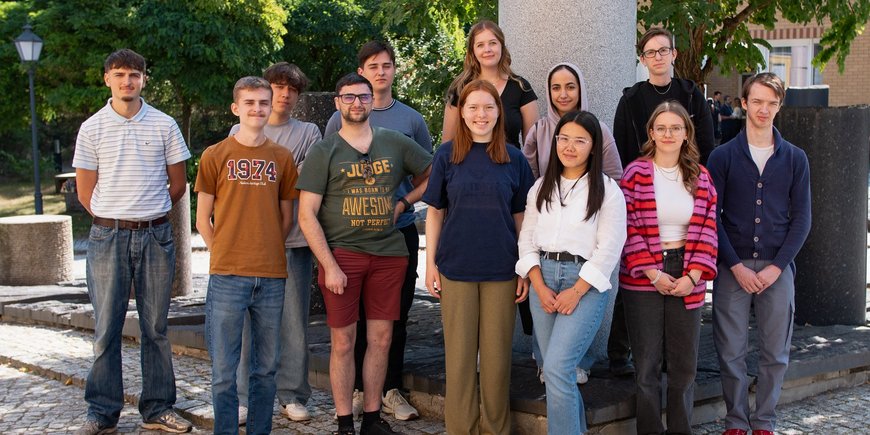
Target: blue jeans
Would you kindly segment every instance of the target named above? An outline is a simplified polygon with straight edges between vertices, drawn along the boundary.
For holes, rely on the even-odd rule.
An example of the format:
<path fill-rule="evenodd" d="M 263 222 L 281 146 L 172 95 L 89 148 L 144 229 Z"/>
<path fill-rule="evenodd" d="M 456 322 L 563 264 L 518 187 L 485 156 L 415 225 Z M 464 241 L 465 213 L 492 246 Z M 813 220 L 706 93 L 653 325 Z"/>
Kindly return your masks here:
<path fill-rule="evenodd" d="M 548 433 L 552 434 L 563 433 L 576 434 L 585 432 L 587 428 L 584 405 L 576 383 L 576 367 L 589 348 L 603 319 L 608 300 L 608 293 L 600 293 L 595 287 L 591 289 L 581 298 L 576 309 L 569 315 L 557 313 L 546 313 L 541 306 L 541 302 L 533 288 L 530 292 L 530 306 L 535 327 L 534 331 L 542 352 L 544 361 L 543 371 L 546 382 Z M 541 258 L 541 270 L 545 284 L 557 293 L 569 289 L 577 281 L 579 272 L 584 262 L 558 261 Z"/>
<path fill-rule="evenodd" d="M 106 425 L 116 425 L 123 405 L 123 389 L 121 355 L 122 330 L 125 320 L 132 283 L 134 289 L 141 333 L 141 351 L 142 389 L 139 402 L 139 411 L 145 420 L 156 418 L 172 408 L 176 400 L 176 393 L 170 342 L 166 336 L 168 311 L 175 268 L 175 252 L 170 223 L 165 223 L 157 226 L 136 231 L 93 225 L 90 230 L 86 271 L 89 296 L 94 308 L 95 321 L 94 362 L 86 380 L 85 399 L 88 403 L 88 418 Z"/>
<path fill-rule="evenodd" d="M 285 278 L 265 278 L 228 275 L 211 275 L 209 279 L 206 307 L 206 336 L 212 363 L 212 394 L 215 419 L 214 434 L 238 434 L 238 398 L 236 386 L 236 373 L 240 357 L 243 324 L 246 315 L 250 315 L 252 342 L 249 405 L 247 424 L 247 434 L 268 434 L 271 430 L 273 404 L 276 390 L 275 375 L 277 364 L 280 325 L 283 308 Z"/>
<path fill-rule="evenodd" d="M 278 401 L 281 406 L 293 403 L 306 404 L 312 393 L 308 378 L 309 355 L 307 334 L 310 305 L 310 300 L 313 264 L 311 251 L 309 247 L 285 248 L 288 276 L 284 289 L 284 300 L 280 331 L 279 357 L 276 375 L 276 384 Z M 242 341 L 242 353 L 237 375 L 237 384 L 240 404 L 247 406 L 249 385 L 248 378 L 250 367 L 250 318 L 246 316 Z"/>

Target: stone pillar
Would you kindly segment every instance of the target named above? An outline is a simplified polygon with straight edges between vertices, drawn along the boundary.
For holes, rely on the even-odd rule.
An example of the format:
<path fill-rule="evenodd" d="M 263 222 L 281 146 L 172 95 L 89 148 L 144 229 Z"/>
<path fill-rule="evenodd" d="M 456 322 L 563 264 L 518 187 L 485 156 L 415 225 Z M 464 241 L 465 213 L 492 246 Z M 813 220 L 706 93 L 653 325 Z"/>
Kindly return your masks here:
<path fill-rule="evenodd" d="M 538 97 L 538 106 L 540 114 L 547 114 L 547 74 L 552 66 L 566 60 L 579 66 L 584 76 L 590 112 L 611 128 L 616 108 L 623 89 L 635 83 L 637 58 L 634 47 L 636 42 L 636 16 L 637 2 L 633 0 L 592 0 L 584 1 L 554 0 L 541 3 L 522 0 L 499 0 L 499 24 L 505 33 L 506 43 L 512 58 L 512 69 L 531 83 Z M 516 352 L 531 353 L 531 339 L 521 333 L 518 326 L 514 335 Z M 606 358 L 606 339 L 597 339 L 590 350 L 600 359 Z M 612 309 L 603 323 L 609 327 Z"/>
<path fill-rule="evenodd" d="M 860 325 L 866 324 L 866 293 L 868 162 L 870 154 L 870 107 L 809 108 L 784 106 L 776 119 L 776 125 L 783 137 L 804 150 L 809 159 L 812 196 L 812 227 L 808 238 L 796 259 L 795 300 L 795 323 L 820 326 L 837 324 Z"/>
<path fill-rule="evenodd" d="M 169 217 L 172 228 L 173 241 L 175 245 L 176 259 L 175 274 L 172 287 L 171 297 L 184 296 L 191 294 L 193 289 L 192 284 L 191 253 L 191 222 L 190 199 L 190 185 L 186 184 L 185 192 L 181 199 L 175 204 L 169 213 Z"/>
<path fill-rule="evenodd" d="M 73 279 L 73 252 L 72 219 L 67 215 L 27 215 L 0 218 L 0 285 L 18 286 L 35 285 L 49 285 Z"/>
<path fill-rule="evenodd" d="M 615 112 L 623 88 L 630 86 L 636 81 L 635 69 L 637 61 L 634 46 L 636 42 L 636 16 L 637 2 L 633 0 L 591 0 L 585 1 L 555 0 L 544 2 L 533 2 L 522 0 L 499 0 L 499 24 L 505 33 L 507 46 L 512 56 L 512 69 L 530 82 L 539 98 L 539 109 L 542 114 L 546 114 L 547 73 L 554 64 L 564 61 L 569 61 L 579 66 L 585 78 L 590 111 L 611 128 Z"/>

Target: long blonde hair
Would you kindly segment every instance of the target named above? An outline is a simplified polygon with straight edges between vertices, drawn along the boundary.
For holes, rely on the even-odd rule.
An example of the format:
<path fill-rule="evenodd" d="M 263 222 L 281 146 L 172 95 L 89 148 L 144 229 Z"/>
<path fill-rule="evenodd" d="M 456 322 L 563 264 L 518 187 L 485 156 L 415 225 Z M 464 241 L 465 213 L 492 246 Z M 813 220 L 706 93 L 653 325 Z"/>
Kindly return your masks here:
<path fill-rule="evenodd" d="M 686 138 L 681 146 L 678 161 L 678 166 L 683 178 L 684 186 L 690 194 L 694 195 L 700 171 L 700 153 L 695 138 L 695 128 L 687 111 L 680 103 L 674 100 L 667 100 L 656 107 L 646 125 L 648 135 L 648 139 L 641 148 L 641 153 L 643 157 L 654 159 L 656 152 L 655 141 L 653 131 L 655 122 L 659 115 L 666 113 L 671 113 L 681 118 L 686 130 Z"/>
<path fill-rule="evenodd" d="M 473 142 L 470 130 L 462 116 L 462 108 L 471 92 L 484 91 L 492 96 L 496 104 L 498 112 L 498 117 L 493 129 L 492 137 L 486 147 L 486 151 L 492 161 L 500 164 L 509 162 L 510 158 L 506 148 L 506 134 L 504 130 L 504 116 L 503 107 L 497 89 L 487 81 L 478 79 L 472 81 L 463 87 L 459 100 L 460 120 L 453 143 L 451 163 L 460 165 L 471 149 Z"/>
<path fill-rule="evenodd" d="M 466 52 L 463 64 L 463 70 L 454 80 L 448 88 L 447 95 L 447 101 L 449 105 L 450 103 L 461 94 L 463 87 L 480 76 L 481 70 L 480 64 L 474 53 L 474 44 L 476 36 L 485 30 L 491 31 L 498 41 L 501 46 L 501 55 L 498 65 L 498 71 L 500 75 L 507 76 L 509 80 L 515 80 L 525 92 L 526 88 L 522 82 L 511 70 L 511 56 L 505 44 L 505 40 L 504 33 L 496 23 L 488 20 L 482 20 L 471 27 L 468 34 L 466 46 Z"/>

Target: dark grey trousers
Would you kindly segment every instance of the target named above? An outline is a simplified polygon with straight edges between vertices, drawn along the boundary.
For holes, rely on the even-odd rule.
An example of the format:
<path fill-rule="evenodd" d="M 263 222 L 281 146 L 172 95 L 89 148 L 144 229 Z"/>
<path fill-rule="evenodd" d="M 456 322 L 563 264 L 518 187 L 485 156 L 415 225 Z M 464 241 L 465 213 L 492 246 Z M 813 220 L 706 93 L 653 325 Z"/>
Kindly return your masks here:
<path fill-rule="evenodd" d="M 714 342 L 718 353 L 723 393 L 726 405 L 726 428 L 765 430 L 774 431 L 776 420 L 775 407 L 779 399 L 784 378 L 788 365 L 794 313 L 794 269 L 792 265 L 783 271 L 778 280 L 760 294 L 750 294 L 740 287 L 728 266 L 720 265 L 713 293 L 713 322 Z M 758 333 L 759 361 L 755 413 L 751 415 L 749 404 L 749 383 L 746 360 L 748 346 L 750 313 L 753 302 Z M 757 272 L 772 262 L 764 260 L 741 260 L 744 265 Z"/>

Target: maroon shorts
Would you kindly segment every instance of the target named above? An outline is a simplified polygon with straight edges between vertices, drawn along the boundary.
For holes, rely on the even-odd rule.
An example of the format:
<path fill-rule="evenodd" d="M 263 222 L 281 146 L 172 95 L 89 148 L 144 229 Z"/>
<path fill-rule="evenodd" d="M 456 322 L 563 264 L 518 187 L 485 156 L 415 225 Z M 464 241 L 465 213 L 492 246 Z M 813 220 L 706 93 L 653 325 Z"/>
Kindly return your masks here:
<path fill-rule="evenodd" d="M 343 294 L 337 295 L 325 287 L 325 270 L 318 266 L 318 283 L 324 298 L 327 315 L 327 325 L 333 328 L 341 328 L 359 321 L 359 305 L 361 296 L 365 307 L 366 318 L 372 320 L 398 320 L 400 316 L 401 289 L 405 276 L 408 257 L 380 256 L 352 251 L 336 247 L 332 252 L 335 259 L 347 279 L 347 285 Z"/>

